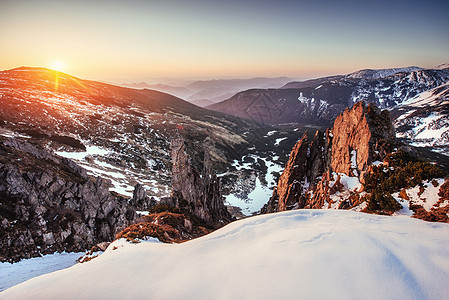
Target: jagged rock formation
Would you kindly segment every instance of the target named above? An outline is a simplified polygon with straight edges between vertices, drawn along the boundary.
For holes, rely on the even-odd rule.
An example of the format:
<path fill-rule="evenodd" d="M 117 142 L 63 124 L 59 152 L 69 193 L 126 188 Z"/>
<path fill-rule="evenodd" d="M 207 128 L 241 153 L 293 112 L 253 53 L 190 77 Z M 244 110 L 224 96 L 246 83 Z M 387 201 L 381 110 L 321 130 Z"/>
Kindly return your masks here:
<path fill-rule="evenodd" d="M 204 221 L 211 224 L 222 222 L 229 222 L 232 218 L 227 209 L 224 205 L 220 187 L 220 182 L 215 173 L 211 172 L 210 162 L 210 158 L 206 150 L 204 157 L 203 171 L 199 172 L 196 167 L 192 165 L 190 156 L 187 154 L 184 140 L 181 137 L 173 140 L 171 144 L 172 162 L 172 188 L 173 190 L 171 200 L 173 205 L 189 212 Z"/>
<path fill-rule="evenodd" d="M 323 173 L 330 165 L 329 148 L 332 141 L 329 135 L 329 130 L 324 134 L 318 130 L 313 138 L 309 139 L 307 131 L 298 143 L 294 146 L 284 170 L 280 177 L 276 190 L 266 208 L 266 212 L 282 211 L 305 205 L 304 191 L 311 185 L 315 185 L 319 175 Z"/>
<path fill-rule="evenodd" d="M 136 210 L 143 211 L 148 211 L 149 209 L 157 204 L 157 202 L 153 197 L 149 198 L 146 191 L 143 186 L 144 185 L 137 183 L 134 188 L 133 195 L 133 196 L 129 204 L 135 208 Z"/>
<path fill-rule="evenodd" d="M 365 107 L 364 102 L 360 102 L 354 105 L 352 109 L 347 109 L 336 118 L 332 131 L 331 167 L 334 172 L 357 176 L 366 171 L 368 167 L 373 161 L 382 159 L 387 154 L 385 146 L 394 142 L 395 138 L 395 133 L 388 110 L 381 111 L 376 107 L 372 105 Z"/>
<path fill-rule="evenodd" d="M 363 177 L 373 162 L 377 160 L 381 161 L 392 148 L 395 142 L 395 134 L 388 111 L 381 111 L 373 105 L 366 106 L 364 102 L 359 102 L 351 109 L 347 109 L 336 118 L 332 130 L 328 129 L 325 133 L 317 131 L 314 137 L 309 139 L 307 132 L 294 147 L 289 159 L 270 200 L 262 210 L 263 213 L 282 211 L 295 208 L 322 208 L 325 204 L 332 205 L 331 194 L 342 191 L 342 176 L 352 177 L 363 182 Z M 359 203 L 357 201 L 347 202 L 355 195 L 349 194 L 337 205 L 341 208 L 347 208 Z"/>
<path fill-rule="evenodd" d="M 0 137 L 0 261 L 17 261 L 23 258 L 27 258 L 58 251 L 82 251 L 88 249 L 99 242 L 112 240 L 118 230 L 122 229 L 136 219 L 135 211 L 127 205 L 127 200 L 117 195 L 109 193 L 109 183 L 101 178 L 94 178 L 87 175 L 85 170 L 70 160 L 55 155 L 51 152 L 24 141 Z"/>

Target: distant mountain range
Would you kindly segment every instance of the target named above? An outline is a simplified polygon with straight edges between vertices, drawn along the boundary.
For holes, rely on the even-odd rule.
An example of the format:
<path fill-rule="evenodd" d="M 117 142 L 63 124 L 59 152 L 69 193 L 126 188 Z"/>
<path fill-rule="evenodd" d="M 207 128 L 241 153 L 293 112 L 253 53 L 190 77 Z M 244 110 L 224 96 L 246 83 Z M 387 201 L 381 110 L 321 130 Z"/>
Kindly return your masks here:
<path fill-rule="evenodd" d="M 346 75 L 339 75 L 326 77 L 299 82 L 291 82 L 278 89 L 252 89 L 241 92 L 226 100 L 206 107 L 207 108 L 259 122 L 276 125 L 290 123 L 324 126 L 329 126 L 338 114 L 355 103 L 362 100 L 375 104 L 381 108 L 387 108 L 394 111 L 395 118 L 399 118 L 402 112 L 411 111 L 405 107 L 416 101 L 422 103 L 423 98 L 429 99 L 430 95 L 439 98 L 437 102 L 429 100 L 424 109 L 419 110 L 427 116 L 431 115 L 434 110 L 439 117 L 439 131 L 434 131 L 434 136 L 422 139 L 423 134 L 419 135 L 410 133 L 411 127 L 417 126 L 424 130 L 426 126 L 420 118 L 416 118 L 414 122 L 408 120 L 407 127 L 402 126 L 404 122 L 396 122 L 399 131 L 409 131 L 401 136 L 420 139 L 418 144 L 422 146 L 434 146 L 443 147 L 448 144 L 449 132 L 444 122 L 448 116 L 446 109 L 448 101 L 446 90 L 449 79 L 449 70 L 448 65 L 441 65 L 433 69 L 426 69 L 415 67 L 375 70 L 368 69 L 359 71 Z M 434 137 L 439 142 L 433 142 Z M 419 113 L 415 110 L 415 114 Z"/>
<path fill-rule="evenodd" d="M 291 78 L 286 77 L 270 78 L 258 77 L 260 78 L 240 79 L 220 79 L 197 81 L 185 85 L 179 86 L 160 84 L 148 84 L 144 82 L 121 85 L 136 88 L 146 88 L 171 94 L 175 96 L 186 100 L 196 105 L 203 107 L 229 98 L 238 92 L 253 88 L 279 88 L 291 81 Z"/>

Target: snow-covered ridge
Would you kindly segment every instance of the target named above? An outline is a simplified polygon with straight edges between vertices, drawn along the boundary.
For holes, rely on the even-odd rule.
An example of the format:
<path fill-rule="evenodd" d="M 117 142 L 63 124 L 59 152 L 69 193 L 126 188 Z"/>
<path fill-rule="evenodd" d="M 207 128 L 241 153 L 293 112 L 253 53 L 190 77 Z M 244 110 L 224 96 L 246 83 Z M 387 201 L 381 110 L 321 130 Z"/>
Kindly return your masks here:
<path fill-rule="evenodd" d="M 422 70 L 423 68 L 422 68 L 414 66 L 410 67 L 395 68 L 383 69 L 365 69 L 354 72 L 347 75 L 345 76 L 348 78 L 369 79 L 375 79 L 389 76 L 402 72 L 411 72 L 419 70 Z"/>
<path fill-rule="evenodd" d="M 431 147 L 436 151 L 449 155 L 449 121 L 448 116 L 449 94 L 449 82 L 444 84 L 430 90 L 423 92 L 404 102 L 397 108 L 401 113 L 394 122 L 397 132 L 397 137 L 410 139 L 410 143 L 415 146 L 422 147 Z"/>
<path fill-rule="evenodd" d="M 232 223 L 204 237 L 181 244 L 174 245 L 155 243 L 128 244 L 119 241 L 111 245 L 103 255 L 89 262 L 33 279 L 0 293 L 0 299 L 146 299 L 324 299 L 447 299 L 449 292 L 449 224 L 431 223 L 408 218 L 379 216 L 347 211 L 297 210 L 254 217 Z"/>
<path fill-rule="evenodd" d="M 439 70 L 444 69 L 448 69 L 449 67 L 449 63 L 443 63 L 445 64 L 441 64 L 433 68 L 436 69 L 441 69 Z"/>

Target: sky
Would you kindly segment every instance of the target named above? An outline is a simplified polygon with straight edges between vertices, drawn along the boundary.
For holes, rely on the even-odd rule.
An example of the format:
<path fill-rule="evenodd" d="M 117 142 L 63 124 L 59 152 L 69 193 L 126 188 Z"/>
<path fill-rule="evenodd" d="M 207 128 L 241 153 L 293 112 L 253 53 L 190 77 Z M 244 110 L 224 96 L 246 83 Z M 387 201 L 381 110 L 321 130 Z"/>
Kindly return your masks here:
<path fill-rule="evenodd" d="M 304 79 L 327 75 L 343 74 L 365 68 L 384 68 L 410 66 L 432 67 L 449 61 L 449 1 L 395 0 L 386 1 L 320 0 L 311 1 L 263 0 L 127 0 L 54 1 L 48 0 L 0 0 L 0 70 L 24 66 L 36 66 L 54 68 L 82 78 L 93 79 L 132 81 L 168 78 L 237 78 L 286 76 L 297 79 Z"/>

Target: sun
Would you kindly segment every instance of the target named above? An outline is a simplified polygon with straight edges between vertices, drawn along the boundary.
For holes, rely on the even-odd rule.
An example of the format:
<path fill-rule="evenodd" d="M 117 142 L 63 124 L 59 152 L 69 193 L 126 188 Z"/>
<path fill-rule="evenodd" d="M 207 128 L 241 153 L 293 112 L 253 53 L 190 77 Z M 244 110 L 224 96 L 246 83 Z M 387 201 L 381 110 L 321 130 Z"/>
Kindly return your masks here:
<path fill-rule="evenodd" d="M 51 64 L 51 69 L 55 70 L 56 71 L 63 71 L 64 67 L 65 69 L 65 64 L 63 62 L 59 61 L 53 61 Z"/>

